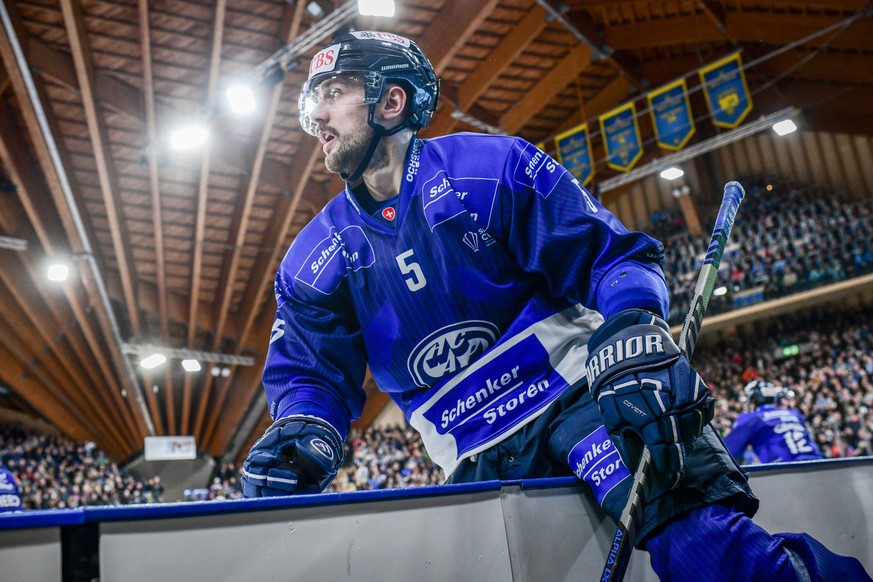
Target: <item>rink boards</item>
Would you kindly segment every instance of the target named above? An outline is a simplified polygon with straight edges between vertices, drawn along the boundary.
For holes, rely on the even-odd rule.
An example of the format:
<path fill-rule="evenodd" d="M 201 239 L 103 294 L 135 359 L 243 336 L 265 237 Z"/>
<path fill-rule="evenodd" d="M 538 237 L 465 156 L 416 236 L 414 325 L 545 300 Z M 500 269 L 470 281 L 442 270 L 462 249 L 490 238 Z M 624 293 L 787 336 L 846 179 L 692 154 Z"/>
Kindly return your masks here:
<path fill-rule="evenodd" d="M 151 506 L 93 508 L 0 515 L 0 579 L 22 582 L 98 579 L 106 581 L 245 580 L 524 581 L 598 580 L 616 527 L 574 478 L 562 478 L 318 495 L 255 500 L 174 503 Z M 770 531 L 808 531 L 836 552 L 856 556 L 873 572 L 873 457 L 750 467 L 751 484 L 763 503 L 755 521 Z M 626 580 L 656 581 L 644 552 L 634 552 Z"/>

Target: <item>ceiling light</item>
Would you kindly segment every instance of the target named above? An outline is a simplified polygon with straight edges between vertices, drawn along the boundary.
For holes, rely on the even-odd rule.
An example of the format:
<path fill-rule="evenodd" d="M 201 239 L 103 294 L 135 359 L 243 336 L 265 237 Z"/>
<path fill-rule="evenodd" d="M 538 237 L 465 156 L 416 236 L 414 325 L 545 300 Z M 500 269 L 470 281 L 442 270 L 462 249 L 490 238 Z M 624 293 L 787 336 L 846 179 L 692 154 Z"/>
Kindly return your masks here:
<path fill-rule="evenodd" d="M 324 10 L 317 2 L 311 1 L 306 6 L 306 11 L 316 19 L 321 18 L 324 14 Z"/>
<path fill-rule="evenodd" d="M 47 272 L 47 278 L 52 281 L 62 282 L 66 280 L 69 273 L 69 269 L 68 265 L 61 263 L 54 263 L 49 266 Z"/>
<path fill-rule="evenodd" d="M 783 136 L 793 132 L 797 130 L 797 127 L 794 122 L 790 119 L 786 119 L 773 124 L 772 128 L 779 136 Z"/>
<path fill-rule="evenodd" d="M 167 358 L 161 354 L 156 353 L 143 358 L 140 362 L 140 366 L 146 369 L 152 369 L 166 362 Z"/>
<path fill-rule="evenodd" d="M 228 88 L 225 94 L 227 99 L 228 104 L 232 112 L 239 115 L 247 115 L 253 113 L 257 107 L 257 102 L 253 91 L 250 86 L 242 84 L 237 84 Z"/>
<path fill-rule="evenodd" d="M 678 178 L 684 175 L 684 171 L 678 167 L 672 166 L 660 172 L 660 177 L 667 180 L 673 180 Z"/>
<path fill-rule="evenodd" d="M 358 10 L 360 15 L 369 16 L 375 16 L 392 17 L 395 13 L 395 6 L 393 0 L 358 0 Z"/>
<path fill-rule="evenodd" d="M 201 370 L 201 365 L 199 361 L 195 359 L 184 359 L 181 363 L 185 371 L 190 372 L 196 372 Z"/>
<path fill-rule="evenodd" d="M 192 124 L 180 128 L 173 132 L 170 138 L 170 144 L 173 149 L 178 151 L 189 150 L 202 146 L 208 138 L 209 132 L 205 126 L 198 124 Z"/>
<path fill-rule="evenodd" d="M 726 286 L 721 286 L 713 290 L 713 295 L 716 296 L 721 296 L 726 295 L 728 290 Z"/>

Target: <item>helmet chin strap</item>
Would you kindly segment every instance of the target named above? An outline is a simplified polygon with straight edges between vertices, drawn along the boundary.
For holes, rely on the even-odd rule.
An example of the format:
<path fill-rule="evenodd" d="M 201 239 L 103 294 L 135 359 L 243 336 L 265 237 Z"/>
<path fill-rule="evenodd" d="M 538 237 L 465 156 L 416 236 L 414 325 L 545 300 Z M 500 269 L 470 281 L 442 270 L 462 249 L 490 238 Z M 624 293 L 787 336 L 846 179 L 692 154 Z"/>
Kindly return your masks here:
<path fill-rule="evenodd" d="M 357 168 L 350 174 L 343 172 L 340 173 L 341 178 L 348 183 L 354 183 L 358 181 L 370 163 L 373 156 L 382 138 L 386 136 L 394 135 L 409 125 L 408 119 L 394 128 L 389 130 L 374 121 L 374 116 L 376 104 L 374 103 L 369 105 L 368 120 L 368 125 L 373 128 L 374 132 L 369 145 Z"/>

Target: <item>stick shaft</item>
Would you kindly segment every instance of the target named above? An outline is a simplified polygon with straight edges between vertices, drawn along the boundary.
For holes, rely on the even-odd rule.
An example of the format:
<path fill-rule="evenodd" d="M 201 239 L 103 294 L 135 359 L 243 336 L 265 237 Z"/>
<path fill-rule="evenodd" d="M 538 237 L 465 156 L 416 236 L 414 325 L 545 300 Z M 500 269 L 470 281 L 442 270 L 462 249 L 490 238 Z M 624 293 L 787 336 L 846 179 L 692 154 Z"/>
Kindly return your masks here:
<path fill-rule="evenodd" d="M 712 294 L 721 260 L 737 211 L 745 193 L 739 182 L 731 181 L 725 185 L 723 199 L 715 223 L 707 252 L 697 280 L 689 309 L 680 332 L 678 346 L 683 355 L 690 360 L 695 348 L 699 331 Z M 638 466 L 635 472 L 627 503 L 621 515 L 616 533 L 601 578 L 601 582 L 620 582 L 623 578 L 629 562 L 636 536 L 636 527 L 643 510 L 651 458 L 648 448 L 644 447 Z"/>

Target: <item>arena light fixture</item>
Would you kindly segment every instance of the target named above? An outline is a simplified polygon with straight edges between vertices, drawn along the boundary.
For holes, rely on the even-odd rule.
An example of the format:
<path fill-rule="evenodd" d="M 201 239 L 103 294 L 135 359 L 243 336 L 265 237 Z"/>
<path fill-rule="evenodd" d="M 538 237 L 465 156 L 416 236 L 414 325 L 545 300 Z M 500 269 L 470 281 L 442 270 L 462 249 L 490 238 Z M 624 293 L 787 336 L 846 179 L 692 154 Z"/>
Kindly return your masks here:
<path fill-rule="evenodd" d="M 182 151 L 191 150 L 201 146 L 206 142 L 209 136 L 208 130 L 203 124 L 193 123 L 181 127 L 174 131 L 170 137 L 170 144 L 171 148 L 177 151 Z"/>
<path fill-rule="evenodd" d="M 201 365 L 199 361 L 195 359 L 183 359 L 181 364 L 183 368 L 186 372 L 196 372 L 202 370 Z"/>
<path fill-rule="evenodd" d="M 665 169 L 660 172 L 660 177 L 666 180 L 674 180 L 684 175 L 684 171 L 678 167 L 672 166 Z"/>
<path fill-rule="evenodd" d="M 228 105 L 231 111 L 237 115 L 248 115 L 254 112 L 257 108 L 257 101 L 254 92 L 250 86 L 245 84 L 239 83 L 231 86 L 226 90 L 225 94 Z"/>
<path fill-rule="evenodd" d="M 721 286 L 713 290 L 713 295 L 716 296 L 722 296 L 726 295 L 728 290 L 726 286 Z"/>
<path fill-rule="evenodd" d="M 792 133 L 797 130 L 796 124 L 790 119 L 784 119 L 773 124 L 772 129 L 777 135 L 782 136 Z"/>
<path fill-rule="evenodd" d="M 166 362 L 167 358 L 163 355 L 158 353 L 154 353 L 144 358 L 139 362 L 140 366 L 146 369 L 152 369 Z"/>
<path fill-rule="evenodd" d="M 47 273 L 47 277 L 50 281 L 61 282 L 65 281 L 68 277 L 69 273 L 69 267 L 66 263 L 54 262 L 48 266 Z"/>
<path fill-rule="evenodd" d="M 358 0 L 358 10 L 360 15 L 367 16 L 393 17 L 395 13 L 395 5 L 393 0 Z"/>

